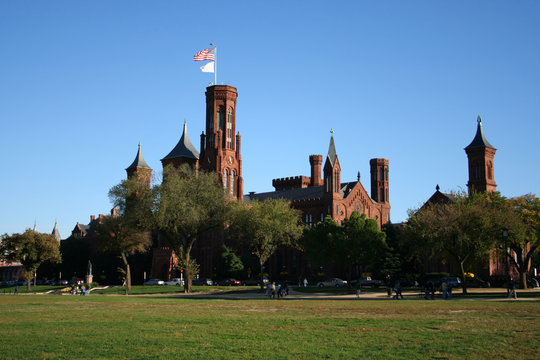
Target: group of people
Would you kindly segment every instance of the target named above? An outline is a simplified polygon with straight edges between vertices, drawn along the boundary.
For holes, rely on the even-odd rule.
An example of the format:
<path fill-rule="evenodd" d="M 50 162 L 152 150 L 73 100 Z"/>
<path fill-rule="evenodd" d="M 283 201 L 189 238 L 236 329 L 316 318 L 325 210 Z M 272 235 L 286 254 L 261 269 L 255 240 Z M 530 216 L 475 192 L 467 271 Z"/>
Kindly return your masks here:
<path fill-rule="evenodd" d="M 270 283 L 270 281 L 267 285 L 266 292 L 267 297 L 273 299 L 277 297 L 278 299 L 283 297 L 289 294 L 289 288 L 286 282 L 277 284 L 277 286 L 275 282 Z"/>
<path fill-rule="evenodd" d="M 89 295 L 89 290 L 88 292 L 84 285 L 80 285 L 72 284 L 70 293 L 72 294 L 70 295 L 83 295 L 81 296 Z"/>

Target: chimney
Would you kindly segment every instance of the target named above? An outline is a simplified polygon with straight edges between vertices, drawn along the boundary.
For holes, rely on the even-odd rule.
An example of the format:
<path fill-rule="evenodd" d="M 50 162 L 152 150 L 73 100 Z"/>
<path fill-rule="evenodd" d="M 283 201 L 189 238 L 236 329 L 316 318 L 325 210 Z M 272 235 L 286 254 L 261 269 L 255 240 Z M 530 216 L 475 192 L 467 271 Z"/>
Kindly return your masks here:
<path fill-rule="evenodd" d="M 322 159 L 322 155 L 310 155 L 309 158 L 310 163 L 311 167 L 311 179 L 310 186 L 319 186 L 323 185 L 323 182 L 321 176 Z"/>

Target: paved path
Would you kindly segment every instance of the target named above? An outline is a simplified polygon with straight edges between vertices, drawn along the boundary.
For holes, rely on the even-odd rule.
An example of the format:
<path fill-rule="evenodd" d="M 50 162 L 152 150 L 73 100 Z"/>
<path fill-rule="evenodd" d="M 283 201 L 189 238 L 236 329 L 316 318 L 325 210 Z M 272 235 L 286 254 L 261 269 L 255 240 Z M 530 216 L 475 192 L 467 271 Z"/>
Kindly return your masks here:
<path fill-rule="evenodd" d="M 296 291 L 294 288 L 291 288 L 288 296 L 275 300 L 345 300 L 380 300 L 378 301 L 390 300 L 395 301 L 384 292 L 372 292 L 368 290 L 361 292 L 359 297 L 354 294 L 320 293 L 308 293 Z M 184 294 L 176 294 L 171 296 L 180 297 L 215 299 L 235 299 L 239 300 L 246 299 L 268 299 L 265 293 L 253 292 L 215 292 Z M 488 289 L 468 289 L 469 295 L 480 294 L 491 294 L 494 296 L 482 297 L 453 298 L 450 300 L 468 300 L 491 301 L 517 301 L 514 299 L 509 299 L 503 296 L 505 289 L 498 288 Z M 425 300 L 419 289 L 418 291 L 402 292 L 406 300 Z M 520 293 L 533 292 L 538 292 L 540 289 L 529 289 L 525 290 L 518 290 L 518 301 L 540 301 L 540 297 L 520 297 Z M 436 294 L 435 300 L 442 300 L 441 294 Z M 459 290 L 457 294 L 462 294 Z"/>

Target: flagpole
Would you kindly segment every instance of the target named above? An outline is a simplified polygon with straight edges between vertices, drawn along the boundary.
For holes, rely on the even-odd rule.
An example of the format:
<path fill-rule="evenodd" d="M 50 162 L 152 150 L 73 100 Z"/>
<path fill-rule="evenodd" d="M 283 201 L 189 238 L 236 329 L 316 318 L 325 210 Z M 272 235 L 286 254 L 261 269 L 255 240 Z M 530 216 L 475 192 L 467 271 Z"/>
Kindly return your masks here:
<path fill-rule="evenodd" d="M 214 85 L 217 85 L 217 45 L 212 43 L 210 43 L 210 45 L 215 47 L 214 60 L 214 72 L 215 78 Z"/>

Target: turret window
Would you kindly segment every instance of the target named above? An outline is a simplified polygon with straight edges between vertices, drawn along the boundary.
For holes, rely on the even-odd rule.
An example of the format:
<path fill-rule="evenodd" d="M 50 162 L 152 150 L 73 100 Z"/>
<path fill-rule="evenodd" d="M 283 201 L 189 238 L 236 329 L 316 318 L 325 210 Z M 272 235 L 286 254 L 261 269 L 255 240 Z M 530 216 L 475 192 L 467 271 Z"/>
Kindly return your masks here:
<path fill-rule="evenodd" d="M 227 169 L 224 170 L 223 181 L 223 185 L 225 189 L 227 189 L 228 173 Z"/>
<path fill-rule="evenodd" d="M 381 168 L 379 168 L 379 180 L 382 181 L 384 180 L 384 170 L 381 166 Z"/>
<path fill-rule="evenodd" d="M 232 111 L 230 108 L 227 113 L 226 133 L 226 148 L 231 149 L 232 149 L 232 132 L 233 134 L 232 125 Z"/>
<path fill-rule="evenodd" d="M 218 126 L 217 130 L 222 130 L 224 129 L 225 119 L 225 112 L 223 107 L 219 107 L 218 112 L 218 122 L 217 126 Z"/>
<path fill-rule="evenodd" d="M 231 173 L 230 186 L 230 194 L 234 196 L 235 194 L 235 172 L 233 169 Z"/>
<path fill-rule="evenodd" d="M 340 188 L 339 176 L 339 172 L 336 170 L 334 173 L 334 192 L 339 192 Z"/>

